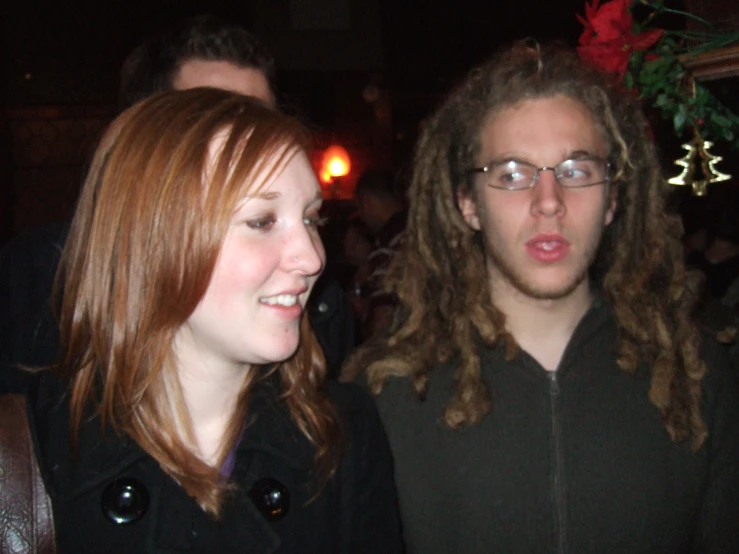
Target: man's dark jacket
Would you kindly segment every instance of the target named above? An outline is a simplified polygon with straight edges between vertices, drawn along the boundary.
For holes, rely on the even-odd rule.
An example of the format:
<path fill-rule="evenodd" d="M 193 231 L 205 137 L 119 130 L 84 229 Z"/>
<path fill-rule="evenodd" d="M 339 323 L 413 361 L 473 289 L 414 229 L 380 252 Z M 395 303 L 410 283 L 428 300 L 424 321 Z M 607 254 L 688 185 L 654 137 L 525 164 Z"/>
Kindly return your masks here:
<path fill-rule="evenodd" d="M 442 415 L 456 387 L 451 366 L 432 368 L 426 402 L 418 400 L 407 379 L 391 378 L 376 401 L 393 450 L 404 535 L 409 554 L 570 553 L 626 554 L 708 552 L 726 554 L 739 552 L 739 397 L 725 353 L 718 344 L 705 344 L 705 358 L 710 368 L 704 380 L 703 413 L 709 436 L 699 452 L 691 452 L 689 443 L 674 444 L 663 426 L 659 412 L 649 400 L 650 377 L 645 369 L 630 375 L 616 366 L 616 325 L 609 306 L 598 300 L 576 328 L 557 371 L 548 373 L 525 351 L 506 362 L 502 348 L 481 351 L 482 373 L 491 395 L 492 411 L 476 426 L 454 430 L 444 426 Z"/>

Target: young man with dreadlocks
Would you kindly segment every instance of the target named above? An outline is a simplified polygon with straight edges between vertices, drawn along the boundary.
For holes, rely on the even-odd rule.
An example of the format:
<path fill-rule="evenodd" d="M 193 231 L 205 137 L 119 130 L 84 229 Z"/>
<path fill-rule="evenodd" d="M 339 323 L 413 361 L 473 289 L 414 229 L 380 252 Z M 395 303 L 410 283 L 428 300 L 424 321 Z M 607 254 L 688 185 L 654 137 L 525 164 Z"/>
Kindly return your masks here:
<path fill-rule="evenodd" d="M 678 218 L 665 212 L 666 186 L 637 101 L 563 49 L 518 45 L 478 68 L 426 123 L 416 150 L 407 230 L 401 250 L 390 268 L 388 287 L 401 301 L 387 336 L 359 350 L 347 368 L 347 377 L 365 368 L 393 447 L 408 554 L 517 552 L 624 553 L 739 552 L 739 400 L 724 348 L 702 335 L 691 316 L 696 288 L 683 267 Z"/>

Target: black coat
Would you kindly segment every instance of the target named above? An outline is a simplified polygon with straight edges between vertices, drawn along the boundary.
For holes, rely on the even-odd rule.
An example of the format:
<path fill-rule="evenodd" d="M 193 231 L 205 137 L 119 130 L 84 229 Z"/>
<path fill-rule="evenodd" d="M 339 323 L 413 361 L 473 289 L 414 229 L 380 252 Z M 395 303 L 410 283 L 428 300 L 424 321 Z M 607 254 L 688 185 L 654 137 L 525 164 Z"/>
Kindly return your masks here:
<path fill-rule="evenodd" d="M 314 466 L 314 449 L 289 417 L 271 384 L 259 384 L 252 398 L 250 422 L 236 451 L 236 464 L 231 477 L 237 487 L 224 506 L 219 522 L 208 516 L 156 462 L 129 439 L 103 432 L 96 418 L 82 426 L 78 456 L 70 456 L 68 400 L 61 384 L 50 375 L 37 380 L 29 390 L 29 417 L 44 480 L 51 498 L 59 553 L 109 553 L 240 552 L 257 554 L 278 553 L 392 553 L 401 551 L 399 524 L 389 447 L 371 399 L 359 387 L 328 383 L 329 393 L 341 415 L 346 442 L 339 469 L 314 501 L 311 471 Z"/>

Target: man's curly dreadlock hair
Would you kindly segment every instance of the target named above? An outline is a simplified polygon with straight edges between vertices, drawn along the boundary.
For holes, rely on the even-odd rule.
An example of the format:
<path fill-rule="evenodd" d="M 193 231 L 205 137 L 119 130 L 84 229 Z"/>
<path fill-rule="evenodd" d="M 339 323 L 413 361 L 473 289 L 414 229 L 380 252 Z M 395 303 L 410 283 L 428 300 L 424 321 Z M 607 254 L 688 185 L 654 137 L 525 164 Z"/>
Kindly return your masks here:
<path fill-rule="evenodd" d="M 650 401 L 661 411 L 665 428 L 674 441 L 690 439 L 692 447 L 698 449 L 707 435 L 700 411 L 701 383 L 706 367 L 699 354 L 700 336 L 691 316 L 696 301 L 696 285 L 685 271 L 679 239 L 683 228 L 678 217 L 665 212 L 666 187 L 645 119 L 636 99 L 599 72 L 583 65 L 573 52 L 558 47 L 520 44 L 502 53 L 475 70 L 425 123 L 416 150 L 409 194 L 410 208 L 405 239 L 389 270 L 387 288 L 398 296 L 400 305 L 388 334 L 361 347 L 346 366 L 348 377 L 366 368 L 369 387 L 378 395 L 389 375 L 410 377 L 418 396 L 425 397 L 431 367 L 451 360 L 455 361 L 457 389 L 444 414 L 445 423 L 452 428 L 478 423 L 490 409 L 490 395 L 483 380 L 478 353 L 480 344 L 504 346 L 510 359 L 519 348 L 505 328 L 505 316 L 491 303 L 480 235 L 470 229 L 458 209 L 457 194 L 471 192 L 473 183 L 466 169 L 473 166 L 480 147 L 481 131 L 493 115 L 524 100 L 564 95 L 587 107 L 604 136 L 617 197 L 617 210 L 612 224 L 606 229 L 591 275 L 613 306 L 619 332 L 617 365 L 632 374 L 640 366 L 651 369 Z"/>

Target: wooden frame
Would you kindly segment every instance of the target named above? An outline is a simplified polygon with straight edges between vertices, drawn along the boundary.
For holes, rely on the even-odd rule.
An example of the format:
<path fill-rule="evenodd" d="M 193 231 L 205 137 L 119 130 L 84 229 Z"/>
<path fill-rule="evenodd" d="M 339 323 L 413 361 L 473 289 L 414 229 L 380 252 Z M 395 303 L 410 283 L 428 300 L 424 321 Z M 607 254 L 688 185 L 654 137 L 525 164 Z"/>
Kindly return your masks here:
<path fill-rule="evenodd" d="M 735 45 L 692 56 L 684 56 L 680 59 L 689 71 L 690 71 L 694 78 L 700 81 L 708 81 L 722 79 L 739 76 L 739 45 Z"/>

